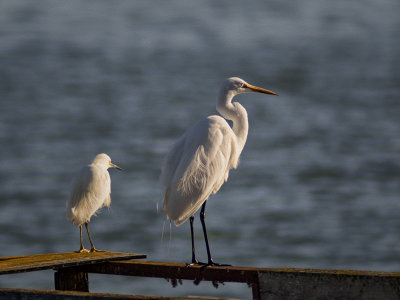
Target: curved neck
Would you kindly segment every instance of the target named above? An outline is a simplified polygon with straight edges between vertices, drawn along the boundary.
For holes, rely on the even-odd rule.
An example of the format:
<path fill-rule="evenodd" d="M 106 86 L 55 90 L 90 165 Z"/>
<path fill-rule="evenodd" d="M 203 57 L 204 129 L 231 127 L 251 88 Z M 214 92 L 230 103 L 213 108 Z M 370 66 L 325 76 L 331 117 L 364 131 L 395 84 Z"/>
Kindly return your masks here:
<path fill-rule="evenodd" d="M 231 91 L 227 91 L 223 90 L 220 94 L 217 104 L 217 110 L 224 118 L 232 121 L 233 125 L 232 129 L 236 136 L 240 149 L 240 153 L 245 145 L 248 133 L 248 119 L 247 112 L 243 106 L 238 102 L 232 103 L 232 99 L 237 93 Z"/>

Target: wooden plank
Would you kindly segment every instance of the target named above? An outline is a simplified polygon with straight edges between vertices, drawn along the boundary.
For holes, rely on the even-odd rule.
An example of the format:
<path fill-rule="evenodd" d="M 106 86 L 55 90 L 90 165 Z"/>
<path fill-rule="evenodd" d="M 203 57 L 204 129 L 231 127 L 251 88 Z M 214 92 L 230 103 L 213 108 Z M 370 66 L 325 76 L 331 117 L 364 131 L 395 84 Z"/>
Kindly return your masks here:
<path fill-rule="evenodd" d="M 88 273 L 84 272 L 64 271 L 66 269 L 60 269 L 54 273 L 55 288 L 56 290 L 73 291 L 78 291 L 89 292 L 89 286 Z M 69 269 L 71 268 L 66 268 Z"/>
<path fill-rule="evenodd" d="M 172 281 L 183 280 L 193 280 L 196 285 L 202 280 L 216 282 L 244 282 L 252 286 L 253 299 L 286 300 L 315 299 L 335 299 L 348 300 L 360 299 L 364 300 L 381 299 L 400 299 L 400 272 L 392 272 L 357 271 L 349 270 L 326 270 L 283 268 L 267 268 L 229 267 L 188 267 L 184 264 L 146 261 L 114 261 L 101 264 L 83 266 L 80 270 L 90 273 L 97 273 L 121 275 L 166 278 Z"/>
<path fill-rule="evenodd" d="M 245 283 L 252 288 L 253 299 L 259 299 L 258 272 L 259 269 L 253 268 L 226 266 L 222 267 L 210 266 L 206 267 L 198 266 L 189 267 L 183 263 L 160 262 L 146 261 L 115 261 L 93 265 L 89 265 L 78 268 L 81 271 L 91 273 L 149 277 L 164 278 L 171 280 L 173 286 L 177 284 L 177 280 L 193 280 L 194 284 L 198 284 L 202 281 L 211 281 L 215 287 L 224 282 L 234 282 Z"/>
<path fill-rule="evenodd" d="M 237 282 L 253 282 L 254 276 L 261 272 L 287 273 L 318 274 L 357 276 L 390 277 L 396 277 L 400 278 L 400 272 L 359 271 L 355 270 L 340 270 L 318 269 L 292 268 L 269 268 L 249 267 L 227 266 L 211 266 L 203 267 L 199 265 L 188 267 L 186 263 L 164 262 L 160 262 L 143 260 L 121 261 L 116 260 L 105 263 L 85 266 L 79 269 L 92 273 L 97 273 L 134 276 L 155 277 L 163 278 L 166 275 L 183 279 L 194 279 L 199 273 L 203 278 L 216 279 L 221 279 L 224 275 L 228 281 Z"/>
<path fill-rule="evenodd" d="M 88 265 L 78 269 L 82 271 L 90 273 L 95 273 L 119 275 L 135 276 L 152 277 L 174 279 L 192 280 L 199 282 L 203 280 L 207 281 L 224 282 L 239 282 L 248 283 L 249 285 L 258 283 L 258 274 L 259 268 L 253 268 L 226 266 L 222 267 L 213 266 L 203 267 L 199 266 L 189 267 L 183 263 L 160 262 L 148 261 L 114 261 L 105 263 L 93 265 Z"/>
<path fill-rule="evenodd" d="M 80 253 L 73 252 L 65 253 L 39 254 L 22 256 L 0 257 L 0 274 L 7 274 L 24 272 L 51 269 L 56 269 L 68 267 L 80 266 L 88 264 L 98 263 L 115 260 L 125 260 L 146 258 L 146 255 L 134 253 L 110 252 L 104 251 L 106 252 Z"/>
<path fill-rule="evenodd" d="M 155 296 L 131 295 L 112 294 L 94 293 L 71 291 L 63 291 L 41 290 L 14 289 L 8 288 L 0 288 L 0 300 L 19 300 L 23 299 L 30 300 L 39 300 L 86 300 L 129 300 L 127 299 L 136 300 L 140 299 L 143 300 L 174 300 L 172 299 L 181 300 L 190 300 L 197 299 L 194 297 L 177 297 Z M 226 298 L 212 297 L 201 297 L 202 300 L 230 300 Z"/>
<path fill-rule="evenodd" d="M 277 300 L 300 300 L 304 299 L 313 300 L 323 299 L 338 300 L 373 300 L 377 299 L 394 300 L 400 299 L 400 273 L 388 272 L 347 271 L 345 270 L 341 271 L 292 269 L 290 270 L 264 270 L 259 272 L 260 299 Z"/>

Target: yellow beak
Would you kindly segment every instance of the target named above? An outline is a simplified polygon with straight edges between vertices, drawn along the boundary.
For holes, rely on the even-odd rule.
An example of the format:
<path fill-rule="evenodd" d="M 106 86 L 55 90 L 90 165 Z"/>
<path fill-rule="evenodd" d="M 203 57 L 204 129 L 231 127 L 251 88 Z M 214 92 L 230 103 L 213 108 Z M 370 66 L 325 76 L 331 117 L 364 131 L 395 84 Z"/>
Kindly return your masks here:
<path fill-rule="evenodd" d="M 245 88 L 246 87 L 250 89 L 255 92 L 268 94 L 273 95 L 278 95 L 278 94 L 272 91 L 262 88 L 249 84 L 245 84 Z"/>

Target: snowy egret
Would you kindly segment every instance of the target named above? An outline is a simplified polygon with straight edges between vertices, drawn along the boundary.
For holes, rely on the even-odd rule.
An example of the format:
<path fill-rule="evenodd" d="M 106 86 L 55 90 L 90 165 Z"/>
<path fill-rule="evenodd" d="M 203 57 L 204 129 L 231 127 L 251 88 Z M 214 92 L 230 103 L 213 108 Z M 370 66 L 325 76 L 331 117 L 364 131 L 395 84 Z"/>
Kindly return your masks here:
<path fill-rule="evenodd" d="M 120 167 L 112 163 L 110 157 L 106 154 L 103 153 L 96 156 L 90 165 L 83 167 L 77 177 L 73 180 L 70 198 L 67 204 L 67 219 L 71 221 L 80 228 L 80 248 L 77 252 L 89 252 L 89 251 L 84 248 L 82 234 L 82 225 L 85 224 L 91 247 L 90 252 L 99 252 L 100 250 L 95 249 L 89 230 L 88 223 L 92 215 L 94 215 L 98 210 L 104 206 L 110 207 L 111 202 L 111 183 L 110 176 L 108 172 L 108 168 L 114 168 L 122 170 Z"/>
<path fill-rule="evenodd" d="M 218 99 L 216 109 L 222 116 L 213 115 L 203 119 L 189 129 L 178 139 L 165 159 L 163 163 L 161 175 L 161 183 L 164 189 L 164 204 L 163 208 L 168 218 L 174 222 L 178 227 L 190 217 L 190 223 L 192 247 L 192 264 L 215 265 L 211 256 L 205 223 L 205 210 L 206 202 L 210 195 L 216 193 L 228 178 L 229 170 L 238 166 L 239 157 L 246 142 L 248 131 L 248 117 L 245 108 L 238 102 L 232 102 L 233 97 L 239 94 L 253 92 L 277 95 L 273 92 L 250 84 L 239 78 L 233 77 L 226 80 L 223 85 Z M 207 251 L 208 263 L 201 263 L 196 259 L 194 243 L 194 233 L 193 228 L 194 214 L 201 207 L 200 217 Z M 232 129 L 225 119 L 231 120 L 233 124 Z"/>

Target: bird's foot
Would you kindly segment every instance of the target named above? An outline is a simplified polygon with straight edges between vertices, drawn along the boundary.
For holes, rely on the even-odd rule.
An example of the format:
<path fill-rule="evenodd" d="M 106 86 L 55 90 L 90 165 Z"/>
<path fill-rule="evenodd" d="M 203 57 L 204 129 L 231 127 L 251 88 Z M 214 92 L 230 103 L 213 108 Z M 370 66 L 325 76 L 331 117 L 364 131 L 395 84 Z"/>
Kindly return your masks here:
<path fill-rule="evenodd" d="M 209 266 L 232 266 L 228 264 L 224 264 L 216 263 L 212 260 L 211 260 L 206 263 L 195 260 L 194 262 L 193 260 L 191 264 L 187 264 L 187 267 L 192 267 L 201 266 L 201 270 L 202 269 Z"/>
<path fill-rule="evenodd" d="M 90 252 L 89 250 L 90 253 L 99 252 L 106 252 L 106 250 L 100 250 L 93 247 L 94 248 L 91 248 Z"/>
<path fill-rule="evenodd" d="M 85 249 L 86 248 L 82 248 L 76 251 L 73 252 L 77 253 L 89 253 L 89 250 Z"/>
<path fill-rule="evenodd" d="M 190 267 L 203 266 L 207 264 L 203 262 L 200 262 L 196 259 L 194 259 L 190 264 L 186 264 L 187 267 Z"/>
<path fill-rule="evenodd" d="M 208 266 L 231 266 L 233 265 L 227 264 L 216 263 L 212 261 L 210 262 L 209 262 L 205 265 Z"/>

